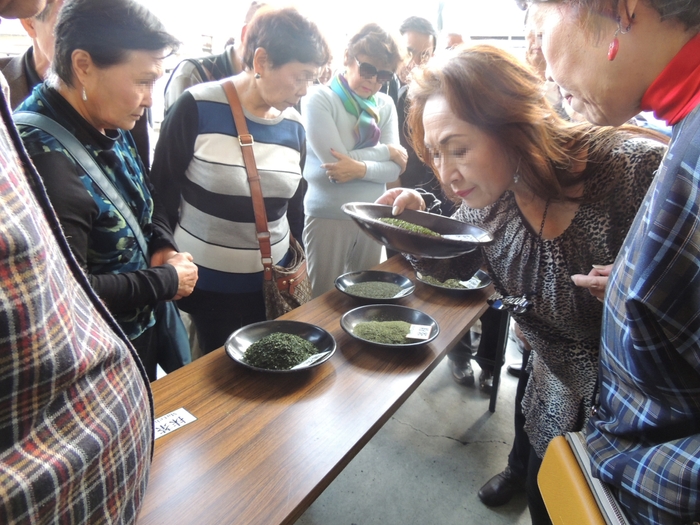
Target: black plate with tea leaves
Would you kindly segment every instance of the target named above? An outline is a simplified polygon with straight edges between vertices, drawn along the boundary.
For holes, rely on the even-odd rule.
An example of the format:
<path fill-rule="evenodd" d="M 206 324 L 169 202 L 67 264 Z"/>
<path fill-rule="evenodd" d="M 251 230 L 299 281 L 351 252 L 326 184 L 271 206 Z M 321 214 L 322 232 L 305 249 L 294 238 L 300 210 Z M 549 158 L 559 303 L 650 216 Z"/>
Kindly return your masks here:
<path fill-rule="evenodd" d="M 285 320 L 272 320 L 252 324 L 241 328 L 231 334 L 225 344 L 225 352 L 236 362 L 250 369 L 267 372 L 286 373 L 295 372 L 315 367 L 330 359 L 336 349 L 336 341 L 330 333 L 319 327 L 308 323 Z M 267 336 L 278 333 L 290 334 L 298 336 L 314 345 L 318 352 L 299 364 L 290 369 L 280 370 L 253 366 L 245 361 L 245 353 L 252 344 Z"/>
<path fill-rule="evenodd" d="M 337 277 L 334 284 L 338 290 L 360 301 L 368 303 L 392 303 L 413 293 L 415 286 L 411 280 L 397 273 L 382 271 L 368 270 L 366 271 L 350 272 Z"/>
<path fill-rule="evenodd" d="M 391 348 L 411 348 L 425 344 L 435 339 L 439 333 L 438 323 L 430 316 L 418 310 L 398 305 L 386 304 L 360 306 L 345 313 L 341 318 L 341 327 L 352 337 L 363 342 L 382 347 Z M 374 336 L 379 332 L 380 337 L 393 336 L 395 331 L 402 328 L 396 324 L 401 323 L 408 326 L 410 333 L 402 342 L 380 342 L 375 339 L 368 338 L 367 332 Z"/>
<path fill-rule="evenodd" d="M 342 205 L 341 209 L 357 223 L 363 231 L 380 243 L 397 251 L 430 258 L 449 258 L 471 252 L 481 245 L 492 243 L 493 239 L 489 233 L 479 227 L 439 215 L 419 211 L 407 210 L 397 216 L 392 216 L 392 207 L 386 205 L 356 202 Z M 425 228 L 439 235 L 430 235 L 416 232 L 385 222 L 379 219 L 396 219 Z"/>
<path fill-rule="evenodd" d="M 432 287 L 450 292 L 461 293 L 482 289 L 490 285 L 492 281 L 489 275 L 482 270 L 478 270 L 470 279 L 466 280 L 449 279 L 443 282 L 437 280 L 420 272 L 416 272 L 416 277 L 418 281 Z"/>

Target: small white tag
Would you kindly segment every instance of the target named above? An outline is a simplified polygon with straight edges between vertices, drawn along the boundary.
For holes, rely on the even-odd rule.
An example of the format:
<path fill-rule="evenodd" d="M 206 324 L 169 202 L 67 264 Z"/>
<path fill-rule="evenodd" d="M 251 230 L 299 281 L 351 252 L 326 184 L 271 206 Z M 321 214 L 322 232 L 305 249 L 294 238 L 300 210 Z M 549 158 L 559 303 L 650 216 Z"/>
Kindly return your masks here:
<path fill-rule="evenodd" d="M 411 324 L 409 332 L 406 336 L 406 338 L 411 339 L 425 340 L 429 338 L 431 333 L 431 325 L 415 325 Z"/>
<path fill-rule="evenodd" d="M 329 351 L 326 352 L 318 353 L 311 356 L 304 361 L 295 366 L 291 368 L 292 370 L 297 369 L 309 367 L 319 360 L 323 358 L 331 352 Z"/>
<path fill-rule="evenodd" d="M 464 288 L 471 289 L 478 287 L 481 283 L 481 281 L 477 276 L 473 276 L 467 281 L 459 281 L 459 282 Z"/>
<path fill-rule="evenodd" d="M 197 420 L 193 415 L 183 408 L 178 409 L 155 420 L 155 432 L 154 439 L 157 439 L 179 428 Z"/>

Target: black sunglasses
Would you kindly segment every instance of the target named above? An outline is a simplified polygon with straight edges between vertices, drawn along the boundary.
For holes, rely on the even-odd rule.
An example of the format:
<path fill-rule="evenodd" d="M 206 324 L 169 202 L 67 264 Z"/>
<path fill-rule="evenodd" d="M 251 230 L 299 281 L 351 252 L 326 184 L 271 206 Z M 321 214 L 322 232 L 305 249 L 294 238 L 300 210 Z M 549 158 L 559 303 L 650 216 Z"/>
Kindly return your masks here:
<path fill-rule="evenodd" d="M 361 77 L 365 79 L 371 79 L 376 77 L 377 82 L 382 83 L 382 84 L 390 80 L 393 76 L 393 72 L 386 70 L 377 70 L 377 68 L 371 64 L 364 62 L 360 62 L 356 57 L 356 61 L 359 67 L 359 72 Z"/>

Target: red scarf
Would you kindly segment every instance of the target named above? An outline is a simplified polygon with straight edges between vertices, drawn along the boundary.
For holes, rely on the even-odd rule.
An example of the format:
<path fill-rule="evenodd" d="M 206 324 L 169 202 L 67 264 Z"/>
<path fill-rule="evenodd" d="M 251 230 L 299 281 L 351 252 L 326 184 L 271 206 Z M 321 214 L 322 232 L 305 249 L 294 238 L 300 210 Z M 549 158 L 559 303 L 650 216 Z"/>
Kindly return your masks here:
<path fill-rule="evenodd" d="M 644 111 L 654 111 L 656 118 L 666 121 L 668 125 L 674 125 L 688 115 L 694 108 L 700 104 L 700 34 L 698 34 L 683 47 L 648 88 L 642 99 L 641 106 Z"/>

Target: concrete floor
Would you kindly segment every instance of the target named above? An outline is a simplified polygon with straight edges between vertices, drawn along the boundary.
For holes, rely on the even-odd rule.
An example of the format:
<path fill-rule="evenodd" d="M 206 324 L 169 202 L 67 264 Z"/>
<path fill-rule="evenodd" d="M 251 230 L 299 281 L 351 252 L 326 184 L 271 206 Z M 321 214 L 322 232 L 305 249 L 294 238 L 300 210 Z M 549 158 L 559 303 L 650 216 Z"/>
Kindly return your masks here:
<path fill-rule="evenodd" d="M 473 363 L 478 386 L 468 387 L 459 385 L 453 381 L 446 358 L 299 519 L 295 525 L 410 525 L 530 524 L 530 519 L 524 494 L 516 496 L 508 505 L 493 509 L 484 506 L 476 495 L 482 484 L 504 468 L 513 441 L 513 406 L 517 380 L 508 374 L 504 365 L 495 413 L 488 412 L 489 396 L 478 389 L 479 367 Z M 514 342 L 509 340 L 505 363 L 520 362 L 520 355 Z"/>

